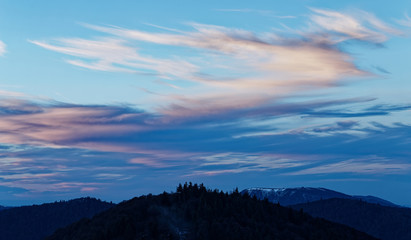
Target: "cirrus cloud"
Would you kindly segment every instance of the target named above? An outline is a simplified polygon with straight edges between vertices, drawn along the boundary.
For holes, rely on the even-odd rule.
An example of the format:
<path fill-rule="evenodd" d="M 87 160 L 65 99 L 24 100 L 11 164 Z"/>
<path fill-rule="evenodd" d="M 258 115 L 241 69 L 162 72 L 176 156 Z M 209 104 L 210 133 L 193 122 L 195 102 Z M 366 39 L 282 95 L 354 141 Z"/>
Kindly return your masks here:
<path fill-rule="evenodd" d="M 398 121 L 409 116 L 410 104 L 388 104 L 367 96 L 344 98 L 325 94 L 320 96 L 314 91 L 335 88 L 348 83 L 347 79 L 358 79 L 374 75 L 356 65 L 356 56 L 347 51 L 346 47 L 359 41 L 377 45 L 384 44 L 391 35 L 402 33 L 367 12 L 341 12 L 312 8 L 305 25 L 288 32 L 260 32 L 194 23 L 189 24 L 191 30 L 182 31 L 157 26 L 155 31 L 144 31 L 113 26 L 83 25 L 97 32 L 100 37 L 90 38 L 63 38 L 51 40 L 30 40 L 34 45 L 66 55 L 68 64 L 96 71 L 117 72 L 124 74 L 139 74 L 154 82 L 143 87 L 136 83 L 136 88 L 152 95 L 157 104 L 155 108 L 142 110 L 133 105 L 90 105 L 70 104 L 48 100 L 40 103 L 18 99 L 20 94 L 3 91 L 0 106 L 0 163 L 2 167 L 0 186 L 26 191 L 26 197 L 34 193 L 56 192 L 63 193 L 77 193 L 83 191 L 116 191 L 135 189 L 136 183 L 170 182 L 174 184 L 191 178 L 205 180 L 238 174 L 249 176 L 257 174 L 271 180 L 273 176 L 284 176 L 301 180 L 307 175 L 323 175 L 328 171 L 345 176 L 406 175 L 411 171 L 409 159 L 410 126 Z M 166 50 L 162 55 L 149 51 L 160 46 Z M 160 84 L 162 88 L 154 88 L 154 84 Z"/>
<path fill-rule="evenodd" d="M 365 41 L 375 43 L 384 43 L 388 38 L 387 34 L 391 34 L 398 35 L 402 32 L 398 30 L 379 19 L 369 12 L 358 10 L 351 11 L 351 14 L 328 10 L 312 8 L 310 9 L 315 13 L 310 16 L 311 19 L 318 27 L 334 33 L 335 41 L 339 42 L 352 39 Z"/>
<path fill-rule="evenodd" d="M 4 55 L 6 52 L 6 44 L 2 41 L 0 41 L 0 56 Z"/>
<path fill-rule="evenodd" d="M 268 109 L 254 109 L 248 113 L 250 118 L 239 122 L 239 116 L 248 116 L 242 113 L 212 116 L 200 120 L 182 119 L 178 121 L 169 121 L 167 116 L 145 112 L 132 106 L 88 105 L 77 105 L 55 102 L 36 103 L 20 100 L 2 99 L 0 106 L 0 163 L 1 167 L 0 186 L 20 197 L 27 198 L 40 194 L 55 193 L 76 196 L 84 191 L 102 192 L 106 190 L 121 192 L 121 186 L 128 190 L 138 183 L 164 178 L 173 184 L 189 179 L 206 179 L 234 174 L 256 174 L 266 176 L 276 175 L 299 178 L 303 176 L 322 175 L 327 172 L 360 176 L 409 174 L 411 167 L 409 156 L 410 126 L 398 123 L 388 126 L 373 122 L 366 124 L 362 118 L 365 113 L 374 116 L 381 112 L 386 116 L 402 113 L 409 111 L 410 106 L 377 105 L 366 107 L 364 114 L 353 114 L 358 120 L 340 120 L 331 124 L 321 123 L 287 131 L 277 124 L 243 124 L 249 120 L 270 117 L 287 121 L 290 116 L 298 117 L 327 108 L 338 108 L 342 105 L 373 104 L 371 99 L 351 99 L 332 101 L 279 104 Z M 361 135 L 351 134 L 353 130 Z"/>
<path fill-rule="evenodd" d="M 258 33 L 245 30 L 219 26 L 191 23 L 192 31 L 178 31 L 161 28 L 162 32 L 150 32 L 111 26 L 98 26 L 84 23 L 85 27 L 108 35 L 104 38 L 87 39 L 75 38 L 65 38 L 48 41 L 33 40 L 32 43 L 44 48 L 74 57 L 66 62 L 77 66 L 94 70 L 129 72 L 159 77 L 163 80 L 155 79 L 154 83 L 171 87 L 156 93 L 157 111 L 162 114 L 172 115 L 177 118 L 218 114 L 222 112 L 272 104 L 280 99 L 299 93 L 333 87 L 343 83 L 346 78 L 372 76 L 373 74 L 361 69 L 356 66 L 354 57 L 340 48 L 341 43 L 351 40 L 359 40 L 376 44 L 384 43 L 390 35 L 402 33 L 368 12 L 358 10 L 347 13 L 321 9 L 311 8 L 311 14 L 307 18 L 311 27 L 288 34 L 274 32 Z M 145 50 L 144 46 L 161 45 L 171 50 L 176 47 L 191 49 L 184 56 L 178 53 L 158 57 Z M 149 92 L 157 92 L 150 89 L 145 90 Z"/>

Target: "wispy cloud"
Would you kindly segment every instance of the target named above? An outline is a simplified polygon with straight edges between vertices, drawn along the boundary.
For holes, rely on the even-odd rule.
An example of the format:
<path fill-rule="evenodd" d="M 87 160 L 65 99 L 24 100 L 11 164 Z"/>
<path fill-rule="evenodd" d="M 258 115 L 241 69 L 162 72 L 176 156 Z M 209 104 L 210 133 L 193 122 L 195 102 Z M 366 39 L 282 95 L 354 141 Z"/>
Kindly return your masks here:
<path fill-rule="evenodd" d="M 342 173 L 377 174 L 392 174 L 405 173 L 410 171 L 411 167 L 411 163 L 405 162 L 397 162 L 387 159 L 382 159 L 378 157 L 369 157 L 371 158 L 359 159 L 352 159 L 335 163 L 322 165 L 315 167 L 302 170 L 296 172 L 288 173 L 288 175 L 293 175 L 316 174 L 329 174 Z"/>
<path fill-rule="evenodd" d="M 28 144 L 51 147 L 79 147 L 101 151 L 107 149 L 106 151 L 151 154 L 150 151 L 145 152 L 129 144 L 133 142 L 142 142 L 133 136 L 157 136 L 161 133 L 174 137 L 178 134 L 188 133 L 190 128 L 207 128 L 201 135 L 212 130 L 220 131 L 217 126 L 228 124 L 233 127 L 225 130 L 229 138 L 262 129 L 269 130 L 265 125 L 244 127 L 242 122 L 286 118 L 293 116 L 318 119 L 325 117 L 340 118 L 334 123 L 315 125 L 309 127 L 303 126 L 304 130 L 314 133 L 334 133 L 347 130 L 364 128 L 355 118 L 371 116 L 386 116 L 411 109 L 411 105 L 372 105 L 373 99 L 354 98 L 350 99 L 294 102 L 292 103 L 280 102 L 276 104 L 264 107 L 244 109 L 240 111 L 232 111 L 201 118 L 184 118 L 174 119 L 169 117 L 173 113 L 167 114 L 150 113 L 139 109 L 131 105 L 80 105 L 51 101 L 45 101 L 37 103 L 19 99 L 3 99 L 0 105 L 0 142 L 11 144 Z M 356 104 L 369 105 L 365 109 L 357 108 L 348 113 L 335 110 L 342 107 L 355 106 Z M 144 164 L 146 158 L 154 158 L 147 155 L 136 157 L 131 162 Z M 194 137 L 191 133 L 189 137 L 182 135 L 184 141 Z M 168 152 L 163 154 L 170 156 Z"/>
<path fill-rule="evenodd" d="M 83 191 L 89 191 L 99 189 L 95 187 L 87 187 L 90 186 L 103 185 L 99 183 L 93 183 L 71 182 L 64 182 L 50 183 L 50 180 L 46 179 L 42 176 L 38 176 L 42 178 L 43 182 L 39 182 L 38 180 L 29 181 L 25 181 L 21 180 L 9 182 L 0 182 L 0 186 L 4 186 L 12 188 L 22 188 L 28 191 L 32 194 L 35 193 L 52 192 L 56 192 L 63 193 L 61 192 Z"/>
<path fill-rule="evenodd" d="M 342 122 L 338 122 L 334 125 L 330 126 L 326 126 L 315 128 L 312 129 L 312 131 L 320 133 L 324 133 L 325 132 L 327 133 L 339 131 L 344 131 L 354 129 L 352 128 L 358 125 L 358 123 L 354 121 L 340 121 Z"/>
<path fill-rule="evenodd" d="M 194 170 L 191 176 L 200 175 L 214 175 L 228 173 L 237 173 L 261 171 L 291 169 L 309 164 L 312 162 L 307 157 L 291 155 L 282 155 L 258 153 L 225 152 L 227 153 L 221 153 L 199 157 L 200 162 L 202 162 L 199 167 Z"/>
<path fill-rule="evenodd" d="M 4 55 L 6 52 L 6 44 L 2 41 L 0 41 L 0 56 Z"/>
<path fill-rule="evenodd" d="M 0 88 L 0 97 L 8 97 L 6 98 L 15 97 L 27 97 L 27 95 L 23 93 L 19 92 L 10 91 L 2 90 Z"/>
<path fill-rule="evenodd" d="M 36 103 L 20 100 L 4 101 L 0 107 L 0 169 L 0 185 L 27 198 L 33 194 L 55 193 L 72 195 L 87 191 L 121 191 L 121 187 L 127 189 L 139 182 L 166 176 L 174 176 L 173 184 L 188 178 L 206 178 L 211 176 L 220 177 L 232 174 L 247 174 L 297 176 L 319 174 L 329 171 L 342 174 L 367 175 L 379 174 L 383 172 L 393 174 L 408 174 L 411 170 L 409 159 L 410 126 L 396 123 L 391 126 L 375 123 L 364 124 L 361 120 L 339 120 L 332 124 L 326 123 L 307 126 L 299 130 L 281 132 L 281 127 L 274 124 L 244 124 L 237 115 L 193 120 L 166 121 L 167 116 L 144 112 L 131 106 L 77 105 L 56 102 Z M 298 117 L 308 109 L 315 111 L 324 107 L 338 107 L 342 104 L 357 104 L 359 100 L 350 100 L 341 101 L 280 105 L 275 109 L 253 113 L 251 119 L 264 116 L 274 116 L 278 119 L 294 116 Z M 375 111 L 405 112 L 409 109 L 405 106 L 385 105 L 377 105 L 366 108 Z M 277 134 L 260 134 L 245 136 L 249 133 L 273 131 Z M 362 133 L 361 137 L 350 133 L 351 129 Z M 233 138 L 241 133 L 245 137 Z"/>
<path fill-rule="evenodd" d="M 184 92 L 176 97 L 170 96 L 173 104 L 161 110 L 164 113 L 182 116 L 215 114 L 227 110 L 247 108 L 268 103 L 276 99 L 301 90 L 303 86 L 307 90 L 330 86 L 339 80 L 349 76 L 365 76 L 366 73 L 358 69 L 351 63 L 348 55 L 333 48 L 319 45 L 314 40 L 289 39 L 283 38 L 265 39 L 253 33 L 241 30 L 229 29 L 221 27 L 196 24 L 192 26 L 198 31 L 185 34 L 158 34 L 118 28 L 90 26 L 94 29 L 129 39 L 167 45 L 182 46 L 210 50 L 222 54 L 215 59 L 215 69 L 221 68 L 226 65 L 227 60 L 232 63 L 227 74 L 235 74 L 229 77 L 222 77 L 198 73 L 191 75 L 187 79 L 201 85 L 203 90 L 201 94 Z M 237 74 L 242 73 L 243 77 Z"/>
<path fill-rule="evenodd" d="M 66 61 L 73 65 L 94 70 L 123 72 L 143 74 L 157 74 L 167 79 L 170 75 L 184 78 L 190 71 L 194 71 L 195 66 L 182 60 L 161 59 L 157 59 L 140 55 L 135 47 L 127 46 L 127 42 L 123 40 L 110 38 L 103 38 L 92 40 L 74 38 L 70 39 L 60 39 L 53 43 L 49 43 L 42 41 L 35 41 L 30 40 L 30 42 L 44 48 L 72 56 L 79 57 L 82 59 L 70 60 Z"/>
<path fill-rule="evenodd" d="M 404 18 L 399 20 L 397 20 L 397 23 L 406 27 L 411 27 L 411 19 L 407 13 L 405 13 L 404 16 Z"/>
<path fill-rule="evenodd" d="M 394 112 L 407 110 L 411 109 L 411 105 L 407 104 L 401 105 L 376 105 L 362 109 L 358 109 L 353 111 L 349 111 L 345 109 L 322 109 L 318 108 L 315 110 L 308 109 L 304 113 L 303 117 L 313 117 L 320 118 L 318 117 L 328 118 L 332 117 L 345 118 L 357 118 L 361 117 L 380 116 L 389 115 Z"/>
<path fill-rule="evenodd" d="M 386 173 L 395 174 L 408 174 L 411 170 L 409 159 L 410 126 L 398 121 L 397 114 L 407 114 L 411 108 L 409 104 L 387 105 L 376 99 L 365 96 L 346 98 L 329 94 L 318 95 L 317 90 L 326 90 L 350 83 L 345 79 L 356 79 L 375 75 L 358 67 L 355 56 L 346 51 L 348 44 L 342 47 L 342 43 L 356 44 L 356 40 L 373 44 L 382 44 L 392 35 L 401 34 L 398 30 L 369 13 L 360 11 L 342 12 L 312 8 L 305 24 L 291 32 L 256 32 L 219 26 L 190 23 L 191 30 L 181 30 L 152 25 L 156 30 L 146 31 L 111 26 L 83 25 L 97 32 L 101 36 L 88 39 L 71 37 L 51 40 L 30 40 L 37 46 L 65 55 L 69 64 L 89 70 L 141 74 L 161 88 L 142 87 L 138 81 L 134 85 L 137 89 L 150 93 L 157 103 L 156 108 L 142 110 L 134 105 L 81 105 L 45 100 L 36 102 L 24 100 L 24 96 L 14 92 L 0 91 L 0 162 L 1 166 L 0 185 L 7 188 L 30 192 L 67 192 L 96 191 L 108 188 L 114 191 L 113 185 L 129 187 L 144 180 L 174 175 L 176 181 L 186 178 L 206 179 L 212 175 L 219 177 L 231 174 L 260 174 L 269 177 L 280 174 L 295 177 L 323 174 L 328 172 L 358 176 Z M 150 52 L 152 46 L 167 49 L 163 55 Z M 228 9 L 224 11 L 242 11 L 258 13 L 248 9 Z"/>
<path fill-rule="evenodd" d="M 3 100 L 0 109 L 1 116 L 0 121 L 2 135 L 0 141 L 6 143 L 23 144 L 21 143 L 44 145 L 68 145 L 81 139 L 93 139 L 109 135 L 116 136 L 126 132 L 137 132 L 144 129 L 146 120 L 144 114 L 140 112 L 122 107 L 86 106 L 55 103 L 51 102 L 44 105 L 36 104 L 21 100 Z"/>
<path fill-rule="evenodd" d="M 377 44 L 383 43 L 392 34 L 399 34 L 401 32 L 369 13 L 359 10 L 349 14 L 341 12 L 312 8 L 312 13 L 307 20 L 311 23 L 311 29 L 295 30 L 295 34 L 275 33 L 260 33 L 218 26 L 191 23 L 192 31 L 178 31 L 161 28 L 167 32 L 150 32 L 111 26 L 99 26 L 88 24 L 83 25 L 98 32 L 106 33 L 109 37 L 92 39 L 66 38 L 50 41 L 30 41 L 38 46 L 74 57 L 68 63 L 93 70 L 116 71 L 156 75 L 166 81 L 173 81 L 169 89 L 158 94 L 158 112 L 177 117 L 202 116 L 235 110 L 272 104 L 279 99 L 298 93 L 333 87 L 343 83 L 346 78 L 371 76 L 372 74 L 357 67 L 352 56 L 338 47 L 342 42 L 355 39 Z M 194 49 L 188 56 L 165 55 L 161 58 L 141 53 L 143 44 L 162 45 L 169 48 L 178 47 Z M 247 11 L 243 9 L 231 9 L 231 11 Z"/>
<path fill-rule="evenodd" d="M 374 68 L 378 71 L 384 74 L 391 74 L 391 72 L 382 67 L 378 66 L 373 66 L 373 68 Z"/>
<path fill-rule="evenodd" d="M 0 165 L 1 169 L 0 180 L 0 186 L 7 187 L 11 189 L 22 189 L 26 195 L 51 192 L 65 193 L 81 192 L 79 191 L 101 188 L 110 184 L 110 182 L 116 182 L 123 178 L 125 174 L 130 175 L 125 171 L 124 166 L 121 169 L 121 174 L 113 174 L 119 171 L 118 166 L 120 165 L 116 161 L 106 162 L 104 167 L 100 166 L 102 159 L 108 158 L 103 155 L 92 157 L 85 155 L 91 151 L 72 148 L 71 149 L 42 147 L 25 144 L 8 145 L 1 145 L 0 158 Z M 110 179 L 103 173 L 108 172 L 112 174 Z"/>
<path fill-rule="evenodd" d="M 319 27 L 334 33 L 333 36 L 336 37 L 335 41 L 343 41 L 353 39 L 372 42 L 375 43 L 381 43 L 387 41 L 387 34 L 401 34 L 401 31 L 398 30 L 379 19 L 372 14 L 364 11 L 358 10 L 351 11 L 351 14 L 334 11 L 312 8 L 311 9 L 315 14 L 310 16 L 311 20 Z"/>

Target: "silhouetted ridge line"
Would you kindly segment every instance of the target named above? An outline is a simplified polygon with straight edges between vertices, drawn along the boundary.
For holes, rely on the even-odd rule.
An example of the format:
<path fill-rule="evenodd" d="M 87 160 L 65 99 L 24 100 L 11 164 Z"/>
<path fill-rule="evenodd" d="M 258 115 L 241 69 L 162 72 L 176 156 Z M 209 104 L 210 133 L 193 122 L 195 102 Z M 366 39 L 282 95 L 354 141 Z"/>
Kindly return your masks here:
<path fill-rule="evenodd" d="M 343 193 L 328 189 L 324 188 L 300 187 L 296 188 L 267 188 L 255 187 L 253 188 L 244 189 L 241 193 L 243 194 L 246 192 L 251 196 L 255 196 L 259 199 L 262 200 L 266 198 L 271 202 L 275 203 L 279 203 L 282 205 L 287 206 L 304 203 L 333 198 L 354 199 L 361 199 L 367 202 L 380 204 L 386 206 L 399 207 L 399 206 L 386 200 L 377 197 L 371 196 L 356 196 L 348 195 Z"/>
<path fill-rule="evenodd" d="M 100 212 L 108 209 L 114 205 L 114 204 L 101 201 L 94 198 L 86 197 L 88 198 L 81 198 L 68 201 L 62 201 L 38 205 L 15 207 L 0 211 L 0 240 L 40 240 L 51 234 L 57 229 L 87 217 L 89 218 Z"/>
<path fill-rule="evenodd" d="M 207 189 L 201 184 L 186 184 L 178 186 L 175 193 L 165 193 L 155 196 L 150 194 L 125 201 L 110 209 L 95 216 L 91 219 L 84 219 L 59 230 L 45 240 L 65 240 L 74 239 L 105 240 L 120 239 L 125 240 L 148 239 L 194 239 L 198 240 L 207 239 L 217 240 L 222 239 L 227 240 L 258 239 L 311 239 L 315 240 L 330 239 L 374 239 L 373 237 L 348 227 L 321 219 L 314 218 L 305 213 L 273 204 L 267 201 L 260 201 L 245 194 L 241 195 L 237 189 L 230 193 Z"/>
<path fill-rule="evenodd" d="M 336 198 L 295 205 L 291 207 L 297 210 L 301 209 L 305 212 L 313 216 L 322 218 L 349 226 L 383 240 L 411 240 L 411 208 L 391 207 L 366 202 L 362 200 L 354 199 L 340 199 Z"/>

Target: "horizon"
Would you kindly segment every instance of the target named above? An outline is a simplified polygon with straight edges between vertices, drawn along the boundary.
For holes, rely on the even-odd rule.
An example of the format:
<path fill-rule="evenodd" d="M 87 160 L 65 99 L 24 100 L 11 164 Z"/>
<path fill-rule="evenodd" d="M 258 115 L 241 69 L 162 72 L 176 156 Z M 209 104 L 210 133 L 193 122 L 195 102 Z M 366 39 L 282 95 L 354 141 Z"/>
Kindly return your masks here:
<path fill-rule="evenodd" d="M 47 202 L 41 202 L 22 205 L 17 205 L 13 206 L 9 205 L 0 205 L 2 207 L 10 208 L 30 206 L 46 204 L 50 204 L 61 201 L 69 201 L 87 198 L 95 199 L 100 201 L 107 202 L 115 204 L 118 204 L 122 202 L 130 200 L 135 197 L 147 196 L 151 194 L 153 195 L 157 195 L 161 194 L 165 192 L 172 194 L 177 192 L 177 190 L 171 190 L 169 191 L 164 191 L 156 193 L 147 193 L 134 196 L 129 199 L 124 199 L 116 202 L 103 199 L 93 196 L 82 196 L 74 198 L 66 199 L 58 199 L 53 201 Z M 353 195 L 342 192 L 334 191 L 336 190 L 326 188 L 318 187 L 305 187 L 307 186 L 286 188 L 278 187 L 253 187 L 241 189 L 237 188 L 239 187 L 234 187 L 234 189 L 228 190 L 225 191 L 217 188 L 209 188 L 204 185 L 207 190 L 213 190 L 222 191 L 226 193 L 233 193 L 236 189 L 240 192 L 245 190 L 266 189 L 299 189 L 304 188 L 323 189 L 333 191 L 351 196 L 372 197 L 376 197 L 380 199 L 385 200 L 398 206 L 399 207 L 410 208 L 411 206 L 403 205 L 399 205 L 395 203 L 379 197 L 370 195 Z M 199 185 L 203 183 L 192 183 L 194 185 L 196 184 Z M 183 184 L 182 182 L 178 184 Z M 184 184 L 188 184 L 187 182 Z"/>
<path fill-rule="evenodd" d="M 178 183 L 191 182 L 226 191 L 261 186 L 272 187 L 321 187 L 351 195 L 372 195 L 403 206 L 411 207 L 411 70 L 407 64 L 411 61 L 411 2 L 357 1 L 332 2 L 323 0 L 287 1 L 227 2 L 211 1 L 194 3 L 184 0 L 173 2 L 128 1 L 116 2 L 107 1 L 87 2 L 76 0 L 65 2 L 50 1 L 17 3 L 5 0 L 0 5 L 0 205 L 9 206 L 27 205 L 90 196 L 107 201 L 118 202 L 143 194 L 174 191 Z"/>

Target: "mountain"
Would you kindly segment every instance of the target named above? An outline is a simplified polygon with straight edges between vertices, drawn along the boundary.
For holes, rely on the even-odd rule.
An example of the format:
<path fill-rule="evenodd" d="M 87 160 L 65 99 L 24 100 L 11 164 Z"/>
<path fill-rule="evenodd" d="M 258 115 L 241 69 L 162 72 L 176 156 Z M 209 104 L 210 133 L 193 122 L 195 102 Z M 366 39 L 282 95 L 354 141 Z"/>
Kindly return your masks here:
<path fill-rule="evenodd" d="M 328 220 L 346 225 L 367 233 L 382 240 L 411 240 L 411 208 L 394 207 L 384 206 L 354 199 L 328 199 L 318 201 L 300 204 L 292 206 L 291 207 L 297 210 L 303 209 L 304 212 L 316 217 L 320 217 Z"/>
<path fill-rule="evenodd" d="M 251 196 L 255 196 L 259 199 L 263 199 L 267 198 L 271 202 L 275 203 L 279 203 L 284 206 L 286 206 L 310 202 L 321 200 L 334 198 L 355 199 L 360 199 L 367 202 L 373 203 L 377 203 L 381 205 L 388 206 L 398 206 L 388 201 L 372 196 L 353 196 L 342 193 L 324 188 L 298 187 L 300 188 L 249 188 L 241 191 L 242 195 L 246 193 Z"/>
<path fill-rule="evenodd" d="M 354 196 L 356 195 L 352 196 L 355 199 L 357 199 L 370 203 L 378 204 L 383 206 L 396 207 L 400 207 L 400 206 L 386 200 L 373 196 Z"/>
<path fill-rule="evenodd" d="M 91 219 L 84 219 L 58 230 L 45 240 L 57 240 L 80 239 L 99 240 L 120 239 L 124 240 L 145 239 L 194 239 L 199 240 L 208 239 L 217 240 L 222 239 L 229 240 L 234 239 L 238 240 L 247 239 L 285 239 L 289 240 L 298 239 L 332 239 L 336 240 L 343 239 L 375 239 L 369 235 L 340 224 L 330 222 L 326 220 L 312 217 L 302 212 L 287 208 L 241 194 L 236 190 L 229 194 L 215 190 L 207 190 L 204 186 L 190 183 L 178 187 L 176 193 L 164 193 L 156 196 L 150 195 L 138 197 L 125 201 L 106 211 L 96 215 Z"/>
<path fill-rule="evenodd" d="M 1 206 L 0 204 L 0 211 L 7 209 L 11 208 L 9 207 Z"/>
<path fill-rule="evenodd" d="M 31 206 L 15 207 L 0 211 L 0 240 L 39 240 L 53 233 L 57 229 L 86 217 L 91 217 L 97 213 L 111 208 L 113 204 L 105 202 L 92 198 L 81 198 L 73 200 L 57 202 Z"/>

